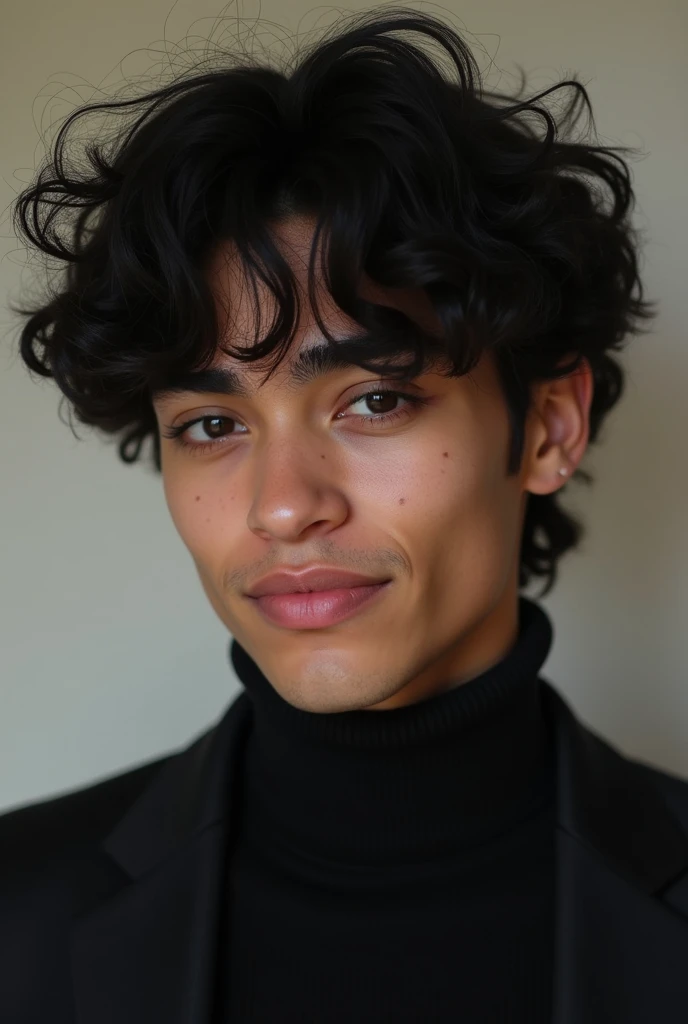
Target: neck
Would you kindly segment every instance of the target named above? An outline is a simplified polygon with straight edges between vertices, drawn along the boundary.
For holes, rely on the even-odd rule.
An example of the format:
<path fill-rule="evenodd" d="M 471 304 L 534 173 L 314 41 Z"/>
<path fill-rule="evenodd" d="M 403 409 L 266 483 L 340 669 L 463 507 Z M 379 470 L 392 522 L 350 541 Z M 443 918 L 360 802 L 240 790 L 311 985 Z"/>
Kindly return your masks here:
<path fill-rule="evenodd" d="M 553 632 L 547 615 L 536 603 L 520 598 L 517 638 L 503 658 L 465 683 L 418 702 L 388 710 L 385 715 L 370 715 L 367 710 L 333 713 L 314 713 L 292 706 L 281 697 L 236 640 L 232 642 L 232 662 L 252 699 L 254 714 L 245 763 L 244 802 L 248 832 L 284 850 L 342 861 L 387 863 L 448 853 L 492 835 L 531 811 L 553 787 L 552 750 L 541 707 L 538 673 L 549 652 Z"/>

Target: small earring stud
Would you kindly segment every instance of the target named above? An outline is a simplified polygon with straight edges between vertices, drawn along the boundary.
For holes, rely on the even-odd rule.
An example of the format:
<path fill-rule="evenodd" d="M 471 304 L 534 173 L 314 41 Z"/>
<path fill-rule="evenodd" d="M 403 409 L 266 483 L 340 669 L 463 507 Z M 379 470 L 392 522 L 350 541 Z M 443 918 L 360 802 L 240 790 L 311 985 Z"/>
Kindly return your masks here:
<path fill-rule="evenodd" d="M 563 476 L 565 476 L 568 474 L 568 470 L 566 467 L 562 467 L 558 469 L 558 473 Z"/>

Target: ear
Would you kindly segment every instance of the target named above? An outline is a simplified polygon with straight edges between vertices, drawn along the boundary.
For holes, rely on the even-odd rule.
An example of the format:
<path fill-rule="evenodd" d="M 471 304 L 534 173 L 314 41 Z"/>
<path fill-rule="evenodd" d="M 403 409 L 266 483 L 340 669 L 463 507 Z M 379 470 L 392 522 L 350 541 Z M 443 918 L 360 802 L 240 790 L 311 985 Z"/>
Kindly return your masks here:
<path fill-rule="evenodd" d="M 594 389 L 593 372 L 587 359 L 583 359 L 578 368 L 562 378 L 535 382 L 531 394 L 531 404 L 527 418 L 523 466 L 523 490 L 535 494 L 553 493 L 568 481 L 584 455 L 589 440 L 589 415 Z M 571 357 L 566 357 L 559 365 L 569 361 Z M 559 469 L 566 469 L 566 474 L 559 473 Z"/>

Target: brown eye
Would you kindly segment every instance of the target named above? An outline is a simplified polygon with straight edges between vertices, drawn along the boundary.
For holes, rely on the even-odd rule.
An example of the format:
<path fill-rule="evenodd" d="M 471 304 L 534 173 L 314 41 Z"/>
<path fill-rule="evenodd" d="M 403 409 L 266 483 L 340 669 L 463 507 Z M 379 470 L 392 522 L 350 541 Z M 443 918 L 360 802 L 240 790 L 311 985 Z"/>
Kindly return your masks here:
<path fill-rule="evenodd" d="M 222 429 L 222 424 L 227 422 L 231 423 L 235 422 L 227 417 L 214 416 L 212 417 L 206 417 L 199 421 L 203 425 L 203 429 L 208 436 L 212 438 L 220 437 L 224 436 Z M 212 424 L 213 426 L 209 427 L 205 424 Z"/>
<path fill-rule="evenodd" d="M 230 417 L 211 415 L 194 419 L 169 428 L 163 431 L 163 436 L 173 439 L 177 444 L 183 448 L 199 451 L 205 450 L 218 444 L 228 437 L 233 437 L 236 432 L 230 429 L 230 425 L 235 425 L 238 421 Z M 191 436 L 194 429 L 198 436 Z"/>
<path fill-rule="evenodd" d="M 370 412 L 375 413 L 382 414 L 391 412 L 395 410 L 398 400 L 398 393 L 391 391 L 381 391 L 377 392 L 370 392 L 361 399 L 367 403 Z"/>
<path fill-rule="evenodd" d="M 360 419 L 368 424 L 384 426 L 405 416 L 410 416 L 413 406 L 421 406 L 427 403 L 427 399 L 411 394 L 392 389 L 379 387 L 354 397 L 348 404 L 347 412 L 358 404 L 367 407 L 368 411 L 353 415 L 354 419 Z M 404 403 L 401 408 L 397 407 L 400 399 Z"/>

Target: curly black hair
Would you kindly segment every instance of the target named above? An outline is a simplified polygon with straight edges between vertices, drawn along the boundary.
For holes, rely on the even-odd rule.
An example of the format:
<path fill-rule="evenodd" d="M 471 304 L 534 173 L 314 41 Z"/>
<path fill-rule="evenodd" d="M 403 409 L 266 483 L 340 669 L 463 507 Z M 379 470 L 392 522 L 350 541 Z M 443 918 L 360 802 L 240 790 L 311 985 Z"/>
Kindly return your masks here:
<path fill-rule="evenodd" d="M 655 312 L 644 295 L 638 271 L 639 232 L 628 223 L 635 200 L 623 147 L 604 147 L 569 138 L 584 105 L 594 121 L 588 93 L 575 76 L 524 100 L 525 74 L 516 97 L 485 90 L 476 60 L 457 31 L 432 16 L 398 6 L 360 13 L 279 67 L 222 49 L 164 86 L 138 97 L 82 105 L 65 120 L 37 177 L 14 201 L 15 230 L 60 266 L 60 282 L 34 308 L 12 308 L 23 317 L 19 349 L 28 370 L 55 380 L 79 421 L 118 436 L 119 457 L 133 463 L 150 435 L 154 465 L 161 472 L 160 439 L 151 394 L 181 371 L 207 367 L 220 351 L 244 362 L 268 358 L 268 378 L 291 346 L 298 322 L 298 286 L 268 227 L 291 214 L 317 218 L 309 269 L 309 299 L 325 339 L 333 341 L 318 310 L 312 273 L 317 249 L 323 243 L 325 283 L 336 304 L 371 335 L 370 359 L 357 365 L 387 374 L 421 372 L 439 357 L 454 377 L 471 371 L 486 351 L 494 352 L 512 429 L 507 473 L 520 467 L 531 383 L 570 374 L 587 359 L 595 379 L 589 426 L 591 443 L 624 389 L 624 371 L 611 354 Z M 251 282 L 257 274 L 277 300 L 278 314 L 265 338 L 247 347 L 225 346 L 206 269 L 219 243 L 232 239 Z M 551 495 L 528 495 L 520 557 L 519 586 L 544 576 L 543 596 L 555 583 L 558 558 L 579 544 L 584 526 Z M 357 291 L 363 272 L 383 286 L 423 288 L 442 326 L 432 335 L 396 309 L 362 300 Z M 66 167 L 65 147 L 70 127 L 95 110 L 136 112 L 126 130 L 86 143 L 87 168 Z M 446 50 L 459 77 L 450 76 L 420 47 L 393 34 L 416 31 Z M 558 120 L 540 100 L 564 87 L 574 94 Z M 592 476 L 579 468 L 575 475 L 590 484 Z"/>

